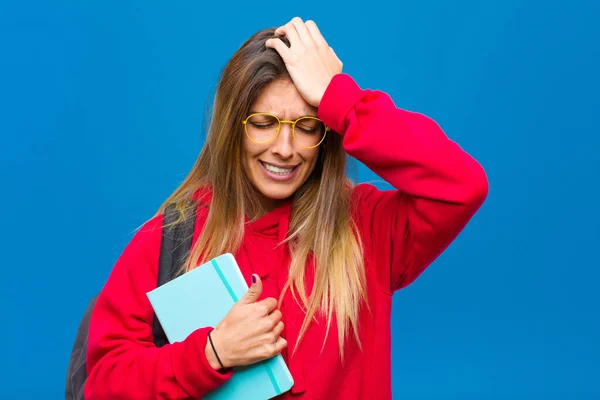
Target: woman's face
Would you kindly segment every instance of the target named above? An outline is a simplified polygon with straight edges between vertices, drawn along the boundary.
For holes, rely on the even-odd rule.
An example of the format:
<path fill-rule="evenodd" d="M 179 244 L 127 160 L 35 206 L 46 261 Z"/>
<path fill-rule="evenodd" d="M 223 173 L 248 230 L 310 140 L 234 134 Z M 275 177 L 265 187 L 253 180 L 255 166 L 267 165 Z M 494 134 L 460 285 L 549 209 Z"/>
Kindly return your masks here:
<path fill-rule="evenodd" d="M 263 205 L 268 211 L 277 207 L 281 201 L 291 197 L 304 183 L 313 171 L 317 161 L 319 148 L 303 148 L 292 138 L 292 125 L 283 123 L 277 137 L 269 143 L 259 144 L 254 142 L 244 135 L 243 144 L 242 165 L 248 178 L 259 194 Z M 250 108 L 250 113 L 266 112 L 275 115 L 281 120 L 294 120 L 303 116 L 317 116 L 317 109 L 306 103 L 291 81 L 278 79 L 267 85 L 262 91 L 255 103 Z"/>

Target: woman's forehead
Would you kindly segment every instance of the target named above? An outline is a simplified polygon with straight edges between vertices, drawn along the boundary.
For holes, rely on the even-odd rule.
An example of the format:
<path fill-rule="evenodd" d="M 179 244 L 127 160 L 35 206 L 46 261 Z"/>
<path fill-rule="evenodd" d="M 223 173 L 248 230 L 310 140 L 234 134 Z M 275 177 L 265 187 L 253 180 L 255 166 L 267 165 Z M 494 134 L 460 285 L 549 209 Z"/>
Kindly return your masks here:
<path fill-rule="evenodd" d="M 292 82 L 288 80 L 277 80 L 270 83 L 262 90 L 254 104 L 251 107 L 251 112 L 266 112 L 274 114 L 281 118 L 290 119 L 308 115 L 317 115 L 316 109 L 308 104 L 302 97 Z"/>

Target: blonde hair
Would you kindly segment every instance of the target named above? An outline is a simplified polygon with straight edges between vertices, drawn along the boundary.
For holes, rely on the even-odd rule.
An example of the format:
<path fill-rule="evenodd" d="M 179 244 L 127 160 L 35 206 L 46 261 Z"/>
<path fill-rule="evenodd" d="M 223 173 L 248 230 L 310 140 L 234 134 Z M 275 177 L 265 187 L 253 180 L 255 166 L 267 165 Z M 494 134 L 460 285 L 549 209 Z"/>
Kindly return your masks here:
<path fill-rule="evenodd" d="M 291 218 L 286 240 L 290 250 L 291 260 L 289 278 L 281 293 L 280 301 L 289 289 L 306 313 L 295 349 L 318 312 L 327 317 L 327 335 L 334 313 L 338 328 L 338 341 L 342 358 L 346 337 L 351 329 L 358 342 L 358 318 L 360 307 L 367 302 L 362 244 L 352 216 L 351 203 L 352 184 L 345 174 L 346 156 L 340 136 L 334 133 L 329 135 L 321 146 L 316 166 L 312 174 L 293 196 Z M 191 251 L 184 269 L 188 271 L 225 252 L 235 253 L 243 241 L 245 215 L 256 215 L 262 212 L 256 193 L 241 167 L 242 137 L 242 121 L 257 98 L 262 88 L 275 79 L 290 79 L 284 63 L 276 51 L 265 48 L 265 40 L 274 37 L 274 29 L 266 29 L 252 36 L 233 56 L 225 68 L 218 84 L 205 145 L 187 177 L 159 208 L 157 215 L 163 214 L 166 206 L 175 202 L 182 218 L 190 215 L 192 197 L 202 188 L 210 189 L 212 196 L 204 229 Z M 310 256 L 315 258 L 315 278 L 311 296 L 307 295 L 304 283 L 305 267 Z"/>

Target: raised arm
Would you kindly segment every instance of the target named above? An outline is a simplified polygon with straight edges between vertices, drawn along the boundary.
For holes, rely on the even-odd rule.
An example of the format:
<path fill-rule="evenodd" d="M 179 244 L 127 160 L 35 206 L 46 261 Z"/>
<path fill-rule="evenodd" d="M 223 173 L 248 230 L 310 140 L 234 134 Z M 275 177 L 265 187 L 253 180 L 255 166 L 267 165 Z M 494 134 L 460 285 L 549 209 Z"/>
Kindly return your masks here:
<path fill-rule="evenodd" d="M 355 192 L 358 208 L 357 217 L 362 231 L 371 247 L 370 252 L 376 259 L 378 282 L 385 291 L 390 293 L 412 282 L 457 236 L 484 201 L 488 191 L 488 182 L 482 167 L 456 144 L 448 138 L 433 120 L 423 115 L 397 108 L 388 95 L 380 91 L 362 90 L 350 76 L 342 73 L 343 64 L 326 41 L 313 21 L 304 22 L 299 18 L 293 18 L 289 23 L 275 30 L 275 34 L 285 36 L 289 41 L 289 47 L 279 38 L 268 39 L 265 46 L 275 49 L 281 56 L 296 87 L 308 104 L 318 108 L 319 117 L 337 133 L 344 135 L 343 144 L 348 154 L 355 157 L 397 189 L 389 192 L 382 192 L 369 185 L 359 186 Z"/>
<path fill-rule="evenodd" d="M 357 215 L 363 232 L 371 237 L 372 251 L 378 261 L 378 280 L 384 290 L 392 292 L 411 283 L 458 235 L 482 204 L 488 194 L 488 182 L 482 166 L 445 135 L 439 125 L 427 116 L 397 108 L 390 97 L 382 91 L 362 90 L 349 75 L 338 74 L 331 81 L 320 103 L 319 116 L 338 133 L 343 135 L 343 145 L 348 154 L 356 158 L 393 186 L 397 190 L 381 191 L 370 185 L 359 185 L 354 194 L 359 207 Z"/>

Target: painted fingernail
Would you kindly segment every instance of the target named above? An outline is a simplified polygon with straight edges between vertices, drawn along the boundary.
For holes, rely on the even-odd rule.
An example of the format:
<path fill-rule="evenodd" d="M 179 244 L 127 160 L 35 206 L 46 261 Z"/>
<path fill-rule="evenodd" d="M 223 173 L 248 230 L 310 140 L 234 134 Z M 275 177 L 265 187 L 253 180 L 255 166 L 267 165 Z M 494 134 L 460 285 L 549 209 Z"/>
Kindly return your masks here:
<path fill-rule="evenodd" d="M 252 278 L 252 282 L 253 284 L 256 283 L 256 277 L 253 273 Z"/>

